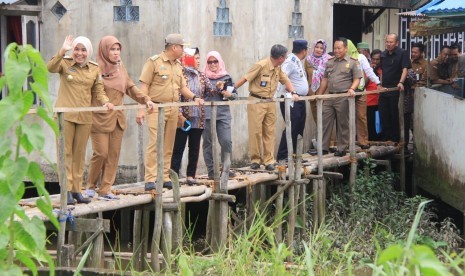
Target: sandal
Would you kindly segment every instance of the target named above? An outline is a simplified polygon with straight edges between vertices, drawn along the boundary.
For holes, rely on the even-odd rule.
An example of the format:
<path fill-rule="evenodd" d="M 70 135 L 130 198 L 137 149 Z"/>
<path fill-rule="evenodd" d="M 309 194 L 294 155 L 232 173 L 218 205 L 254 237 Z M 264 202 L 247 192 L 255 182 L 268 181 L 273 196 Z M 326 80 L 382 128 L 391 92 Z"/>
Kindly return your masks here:
<path fill-rule="evenodd" d="M 192 178 L 191 179 L 187 179 L 186 181 L 187 185 L 191 186 L 199 184 L 198 183 L 198 181 L 196 179 Z"/>

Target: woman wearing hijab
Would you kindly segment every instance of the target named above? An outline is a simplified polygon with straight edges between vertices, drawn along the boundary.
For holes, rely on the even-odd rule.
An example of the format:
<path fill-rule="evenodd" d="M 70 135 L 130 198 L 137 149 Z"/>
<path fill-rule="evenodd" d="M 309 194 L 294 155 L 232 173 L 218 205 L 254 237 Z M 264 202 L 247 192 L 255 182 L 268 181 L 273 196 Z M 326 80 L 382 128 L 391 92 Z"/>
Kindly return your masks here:
<path fill-rule="evenodd" d="M 237 98 L 237 92 L 231 77 L 226 70 L 224 62 L 220 54 L 216 51 L 210 51 L 207 55 L 207 61 L 203 71 L 213 85 L 217 87 L 221 85 L 221 93 L 215 93 L 207 94 L 205 100 L 208 101 L 216 101 L 233 100 Z M 231 125 L 231 117 L 230 108 L 227 104 L 222 106 L 217 106 L 216 128 L 218 141 L 221 147 L 221 161 L 224 165 L 226 161 L 230 163 L 230 160 L 225 160 L 227 153 L 231 154 L 232 150 Z M 211 107 L 206 105 L 206 117 L 205 130 L 203 134 L 203 148 L 204 158 L 208 171 L 208 178 L 213 180 L 214 174 L 212 145 L 211 128 Z M 236 175 L 231 171 L 229 172 L 229 177 L 233 177 Z"/>
<path fill-rule="evenodd" d="M 48 62 L 47 67 L 49 71 L 60 75 L 60 84 L 56 103 L 55 107 L 90 107 L 93 96 L 95 94 L 95 102 L 111 110 L 113 106 L 105 93 L 98 65 L 96 63 L 89 60 L 92 55 L 92 44 L 88 38 L 81 36 L 74 38 L 70 35 L 65 38 L 63 45 L 55 56 Z M 67 183 L 67 204 L 74 204 L 74 199 L 79 203 L 89 203 L 90 199 L 84 197 L 81 193 L 81 186 L 85 163 L 85 155 L 87 142 L 92 124 L 92 112 L 66 112 L 64 116 L 65 160 Z M 65 56 L 65 52 L 72 50 L 72 57 Z"/>
<path fill-rule="evenodd" d="M 178 120 L 178 126 L 175 139 L 171 164 L 171 169 L 179 174 L 184 150 L 188 140 L 188 163 L 186 173 L 187 180 L 186 181 L 188 185 L 198 184 L 195 178 L 199 154 L 201 137 L 205 126 L 205 108 L 202 104 L 201 106 L 184 106 L 180 108 Z M 217 93 L 205 74 L 199 71 L 200 61 L 200 57 L 198 48 L 186 48 L 184 57 L 180 60 L 183 66 L 183 75 L 186 80 L 188 88 L 194 93 L 196 97 L 203 99 L 208 94 Z M 192 102 L 192 100 L 180 95 L 181 102 Z"/>
<path fill-rule="evenodd" d="M 99 199 L 106 200 L 113 200 L 118 199 L 115 195 L 111 193 L 111 188 L 115 180 L 123 135 L 126 128 L 126 113 L 122 110 L 111 112 L 93 112 L 93 122 L 90 135 L 92 142 L 93 153 L 90 162 L 86 193 L 88 197 L 94 197 L 96 186 L 100 179 L 100 185 L 98 191 Z M 115 36 L 105 36 L 100 41 L 97 56 L 97 60 L 103 80 L 104 87 L 107 95 L 111 103 L 116 106 L 123 104 L 124 97 L 126 94 L 139 103 L 145 103 L 150 101 L 149 97 L 143 95 L 136 86 L 128 74 L 125 67 L 121 61 L 121 55 L 122 45 Z M 92 105 L 97 106 L 98 104 L 96 99 L 92 99 Z"/>
<path fill-rule="evenodd" d="M 367 114 L 367 105 L 366 94 L 361 96 L 356 96 L 355 100 L 356 114 L 356 127 L 357 141 L 359 146 L 363 149 L 367 149 L 370 147 L 368 137 Z M 360 83 L 356 91 L 364 91 L 366 83 L 370 81 L 376 84 L 379 89 L 381 87 L 379 77 L 375 73 L 369 63 L 367 58 L 363 54 L 359 54 L 358 50 L 351 40 L 348 40 L 348 54 L 353 58 L 358 60 L 360 65 L 361 70 L 364 77 L 360 79 Z"/>
<path fill-rule="evenodd" d="M 327 52 L 327 46 L 326 42 L 322 39 L 318 39 L 313 46 L 313 50 L 312 54 L 308 56 L 305 60 L 305 69 L 307 74 L 307 78 L 309 85 L 309 95 L 314 96 L 319 87 L 325 71 L 327 62 L 331 57 Z M 310 106 L 314 122 L 316 125 L 317 113 L 316 101 L 310 101 Z M 309 150 L 309 154 L 316 155 L 317 153 L 316 148 Z"/>

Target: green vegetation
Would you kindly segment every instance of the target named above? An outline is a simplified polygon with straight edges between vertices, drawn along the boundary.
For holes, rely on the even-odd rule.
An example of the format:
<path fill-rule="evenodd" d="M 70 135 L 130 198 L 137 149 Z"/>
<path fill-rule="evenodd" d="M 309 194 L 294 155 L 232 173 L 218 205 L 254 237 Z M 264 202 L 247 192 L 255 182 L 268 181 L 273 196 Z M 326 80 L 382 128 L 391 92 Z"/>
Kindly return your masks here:
<path fill-rule="evenodd" d="M 5 65 L 4 76 L 0 78 L 0 89 L 8 88 L 8 95 L 0 101 L 0 155 L 0 199 L 2 211 L 0 213 L 0 275 L 22 275 L 21 265 L 28 268 L 33 274 L 37 274 L 37 266 L 49 266 L 52 274 L 54 273 L 54 262 L 46 250 L 46 230 L 43 222 L 36 217 L 31 219 L 27 217 L 24 211 L 18 204 L 26 189 L 23 179 L 28 178 L 41 198 L 37 202 L 38 207 L 58 229 L 59 225 L 57 219 L 53 216 L 50 198 L 44 186 L 44 178 L 38 163 L 30 161 L 32 155 L 45 157 L 43 153 L 45 138 L 41 125 L 26 119 L 26 115 L 33 105 L 35 96 L 43 105 L 37 107 L 37 116 L 51 127 L 56 134 L 58 130 L 51 116 L 52 108 L 48 95 L 48 72 L 40 53 L 29 45 L 23 47 L 13 43 L 8 46 L 4 54 Z M 22 86 L 28 80 L 27 90 Z"/>
<path fill-rule="evenodd" d="M 375 174 L 373 164 L 367 163 L 364 171 L 360 172 L 352 195 L 347 184 L 339 185 L 329 185 L 331 198 L 328 202 L 327 221 L 316 230 L 309 222 L 304 240 L 295 240 L 293 252 L 283 244 L 275 243 L 272 220 L 261 214 L 257 215 L 249 230 L 238 235 L 231 236 L 226 247 L 221 252 L 201 257 L 193 251 L 193 246 L 189 244 L 177 255 L 178 270 L 171 273 L 187 275 L 365 275 L 463 275 L 464 253 L 457 254 L 458 245 L 462 242 L 453 223 L 449 220 L 438 223 L 433 211 L 427 208 L 427 200 L 418 196 L 411 198 L 393 189 L 393 176 L 387 173 Z M 311 205 L 308 216 L 311 221 Z M 289 258 L 293 262 L 286 262 Z"/>

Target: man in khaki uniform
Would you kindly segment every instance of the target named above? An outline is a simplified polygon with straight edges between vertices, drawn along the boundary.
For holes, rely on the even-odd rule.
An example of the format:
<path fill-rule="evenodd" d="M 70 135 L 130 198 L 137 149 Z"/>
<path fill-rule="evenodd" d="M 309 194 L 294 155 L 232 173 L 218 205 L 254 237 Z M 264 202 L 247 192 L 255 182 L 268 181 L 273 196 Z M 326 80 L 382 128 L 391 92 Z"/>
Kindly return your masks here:
<path fill-rule="evenodd" d="M 273 171 L 275 162 L 274 156 L 276 113 L 276 105 L 273 101 L 268 103 L 252 104 L 247 105 L 248 113 L 249 145 L 251 164 L 251 169 L 259 169 L 262 162 L 265 166 L 266 170 Z M 248 100 L 265 99 L 271 99 L 275 93 L 279 82 L 285 86 L 287 91 L 292 94 L 293 100 L 298 100 L 298 96 L 286 74 L 281 69 L 281 64 L 286 60 L 287 50 L 284 46 L 277 44 L 271 48 L 271 56 L 256 63 L 250 68 L 247 74 L 237 81 L 234 88 L 238 88 L 248 81 L 250 95 Z M 263 156 L 261 153 L 261 148 L 263 142 Z"/>
<path fill-rule="evenodd" d="M 348 92 L 350 97 L 355 97 L 355 90 L 358 86 L 361 78 L 363 77 L 358 60 L 349 57 L 347 53 L 348 51 L 348 43 L 346 38 L 337 38 L 334 43 L 334 51 L 335 57 L 329 60 L 320 87 L 316 93 L 321 96 L 328 86 L 329 94 L 336 94 Z M 349 141 L 349 105 L 347 97 L 339 97 L 326 100 L 323 103 L 323 150 L 325 154 L 328 153 L 332 127 L 336 118 L 336 128 L 337 150 L 334 156 L 345 156 Z"/>
<path fill-rule="evenodd" d="M 179 101 L 179 91 L 184 97 L 192 99 L 199 104 L 203 104 L 203 100 L 197 97 L 187 88 L 185 79 L 183 76 L 181 63 L 177 60 L 183 55 L 183 46 L 186 45 L 181 34 L 170 34 L 165 39 L 165 50 L 159 55 L 155 55 L 149 58 L 144 65 L 140 76 L 141 90 L 144 94 L 148 95 L 153 103 L 167 103 Z M 155 183 L 157 179 L 157 139 L 158 109 L 151 105 L 147 118 L 147 122 L 149 130 L 149 140 L 146 152 L 145 163 L 145 190 L 149 191 L 156 188 Z M 179 107 L 165 107 L 165 120 L 163 153 L 164 159 L 163 187 L 168 188 L 172 188 L 169 173 L 174 142 L 177 125 Z M 140 112 L 137 119 L 140 124 L 143 116 Z"/>

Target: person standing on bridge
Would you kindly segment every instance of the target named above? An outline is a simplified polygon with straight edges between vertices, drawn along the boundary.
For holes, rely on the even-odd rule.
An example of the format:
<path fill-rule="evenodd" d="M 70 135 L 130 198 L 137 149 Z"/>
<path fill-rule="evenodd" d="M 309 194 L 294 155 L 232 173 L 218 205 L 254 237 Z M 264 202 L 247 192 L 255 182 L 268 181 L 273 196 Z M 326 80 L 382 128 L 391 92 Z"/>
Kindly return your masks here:
<path fill-rule="evenodd" d="M 98 191 L 99 199 L 106 200 L 113 200 L 118 199 L 110 190 L 115 181 L 123 136 L 126 125 L 126 115 L 124 110 L 118 110 L 111 113 L 105 112 L 94 112 L 92 126 L 90 136 L 91 136 L 93 153 L 89 165 L 89 173 L 87 179 L 87 185 L 86 194 L 90 197 L 95 197 L 95 190 L 100 179 L 100 185 Z M 129 76 L 121 60 L 121 55 L 122 45 L 115 36 L 105 36 L 100 41 L 97 56 L 97 60 L 103 80 L 105 90 L 110 102 L 116 106 L 123 104 L 124 97 L 126 94 L 139 103 L 149 106 L 153 105 L 149 97 L 143 94 L 137 87 Z M 98 106 L 97 100 L 94 97 L 91 105 Z"/>
<path fill-rule="evenodd" d="M 179 93 L 199 104 L 203 104 L 204 100 L 197 97 L 187 86 L 186 80 L 183 75 L 182 66 L 178 59 L 182 57 L 184 45 L 187 45 L 181 34 L 169 34 L 165 39 L 165 49 L 161 54 L 152 56 L 145 62 L 139 79 L 141 83 L 141 91 L 151 99 L 154 103 L 170 103 L 179 101 Z M 145 190 L 148 191 L 156 189 L 157 173 L 157 151 L 158 109 L 152 105 L 149 110 L 147 117 L 147 121 L 149 132 L 149 140 L 146 151 L 145 160 Z M 172 189 L 172 183 L 169 174 L 178 119 L 179 109 L 178 107 L 173 106 L 164 108 L 164 119 L 165 123 L 164 130 L 163 160 L 164 164 L 163 173 L 163 188 Z M 144 118 L 144 111 L 140 110 L 136 119 L 140 125 Z"/>
<path fill-rule="evenodd" d="M 340 37 L 335 40 L 334 45 L 334 51 L 335 57 L 329 60 L 326 67 L 325 73 L 320 86 L 316 94 L 321 96 L 328 87 L 330 94 L 342 94 L 348 92 L 350 97 L 355 97 L 355 91 L 360 83 L 360 79 L 363 77 L 360 65 L 358 61 L 348 55 L 348 42 L 346 38 Z M 334 122 L 336 120 L 336 127 L 337 151 L 333 154 L 340 157 L 345 156 L 349 141 L 349 103 L 347 97 L 341 95 L 340 97 L 328 99 L 323 102 L 323 154 L 328 154 L 329 148 L 330 140 Z"/>
<path fill-rule="evenodd" d="M 91 43 L 88 38 L 81 36 L 74 38 L 70 35 L 68 35 L 59 51 L 47 64 L 48 72 L 60 74 L 60 83 L 57 100 L 55 106 L 58 107 L 89 107 L 94 94 L 97 102 L 110 110 L 113 110 L 113 105 L 109 100 L 105 92 L 99 68 L 97 63 L 90 61 L 93 52 Z M 66 163 L 67 195 L 67 204 L 74 204 L 74 199 L 79 203 L 90 203 L 90 199 L 84 197 L 81 193 L 81 188 L 85 164 L 85 156 L 87 143 L 92 124 L 92 112 L 65 112 L 64 117 L 65 163 Z M 72 50 L 72 56 L 65 56 L 66 52 Z"/>
<path fill-rule="evenodd" d="M 275 167 L 274 153 L 276 116 L 276 107 L 275 102 L 266 102 L 268 103 L 251 104 L 247 105 L 248 115 L 249 145 L 251 164 L 250 168 L 254 170 L 259 169 L 262 162 L 265 166 L 265 170 L 274 171 Z M 272 99 L 277 89 L 278 82 L 284 85 L 294 101 L 298 101 L 298 95 L 288 77 L 281 69 L 281 64 L 285 61 L 288 49 L 281 45 L 277 44 L 271 47 L 271 56 L 261 60 L 253 65 L 249 70 L 246 75 L 239 79 L 235 85 L 236 89 L 242 86 L 245 82 L 249 81 L 249 89 L 250 95 L 247 100 L 268 99 Z M 260 150 L 263 145 L 263 152 Z"/>
<path fill-rule="evenodd" d="M 309 86 L 304 65 L 305 59 L 307 57 L 308 49 L 308 42 L 305 40 L 295 40 L 293 43 L 292 53 L 288 55 L 285 61 L 281 67 L 284 73 L 286 73 L 299 96 L 308 96 Z M 296 101 L 291 108 L 290 112 L 291 128 L 291 136 L 294 155 L 296 153 L 297 139 L 299 135 L 303 136 L 305 126 L 306 114 L 306 108 L 305 101 Z M 288 156 L 288 152 L 286 134 L 286 130 L 284 128 L 279 146 L 277 157 L 278 162 L 283 160 L 287 160 Z M 280 85 L 278 87 L 277 96 L 284 98 L 285 94 L 284 88 Z M 280 102 L 280 107 L 283 118 L 285 119 L 285 106 L 284 102 Z"/>

